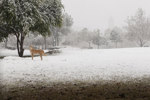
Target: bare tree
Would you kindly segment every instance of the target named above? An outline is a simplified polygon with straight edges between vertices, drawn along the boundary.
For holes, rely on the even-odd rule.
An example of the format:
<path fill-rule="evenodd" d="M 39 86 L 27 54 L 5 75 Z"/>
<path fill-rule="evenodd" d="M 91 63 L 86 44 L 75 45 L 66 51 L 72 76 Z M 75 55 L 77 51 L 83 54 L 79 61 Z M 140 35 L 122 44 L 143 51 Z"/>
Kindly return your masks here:
<path fill-rule="evenodd" d="M 134 41 L 141 47 L 143 47 L 148 41 L 150 34 L 150 22 L 149 20 L 145 15 L 144 11 L 140 8 L 139 8 L 136 14 L 134 15 L 136 16 L 131 16 L 131 17 L 127 19 L 127 28 L 126 26 L 128 37 L 130 38 L 128 39 Z"/>

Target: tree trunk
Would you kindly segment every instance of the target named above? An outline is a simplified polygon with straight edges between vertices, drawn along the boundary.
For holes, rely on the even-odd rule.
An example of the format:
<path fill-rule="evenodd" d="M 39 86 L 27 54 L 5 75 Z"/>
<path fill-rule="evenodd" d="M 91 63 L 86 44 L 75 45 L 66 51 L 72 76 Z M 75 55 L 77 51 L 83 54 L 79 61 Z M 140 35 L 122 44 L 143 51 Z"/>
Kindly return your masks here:
<path fill-rule="evenodd" d="M 55 38 L 56 42 L 55 40 L 56 43 L 56 46 L 59 46 L 59 33 L 56 29 Z"/>
<path fill-rule="evenodd" d="M 52 38 L 53 46 L 56 46 L 56 42 L 54 41 L 56 41 L 53 33 Z"/>
<path fill-rule="evenodd" d="M 18 33 L 17 38 L 17 48 L 19 57 L 23 57 L 24 50 L 23 48 L 24 38 L 25 38 L 21 33 L 21 38 Z M 19 40 L 19 38 L 20 38 L 20 39 Z"/>
<path fill-rule="evenodd" d="M 56 46 L 56 40 L 54 38 L 54 46 Z"/>
<path fill-rule="evenodd" d="M 5 38 L 5 48 L 7 48 L 7 46 L 8 38 Z"/>
<path fill-rule="evenodd" d="M 57 39 L 57 46 L 59 46 L 59 37 L 57 37 L 56 41 Z"/>
<path fill-rule="evenodd" d="M 46 41 L 46 36 L 44 37 L 45 49 L 47 49 L 46 44 L 47 44 Z"/>
<path fill-rule="evenodd" d="M 146 42 L 145 42 L 141 39 L 139 39 L 139 46 L 142 47 L 144 46 Z"/>
<path fill-rule="evenodd" d="M 143 47 L 144 46 L 143 43 L 140 43 L 140 47 Z"/>

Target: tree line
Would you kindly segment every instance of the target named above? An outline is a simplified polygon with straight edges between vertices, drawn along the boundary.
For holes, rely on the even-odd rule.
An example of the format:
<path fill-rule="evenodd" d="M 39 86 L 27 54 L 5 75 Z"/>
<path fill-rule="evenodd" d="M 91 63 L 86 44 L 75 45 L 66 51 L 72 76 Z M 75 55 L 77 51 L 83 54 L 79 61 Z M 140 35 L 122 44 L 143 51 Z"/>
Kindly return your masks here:
<path fill-rule="evenodd" d="M 125 20 L 126 25 L 122 27 L 120 27 L 114 26 L 116 27 L 106 29 L 104 32 L 102 32 L 98 29 L 97 29 L 93 31 L 88 30 L 87 28 L 83 28 L 83 29 L 77 32 L 72 32 L 70 36 L 67 37 L 72 39 L 68 39 L 65 44 L 72 45 L 77 45 L 82 44 L 87 48 L 92 48 L 96 46 L 98 47 L 96 48 L 113 48 L 122 47 L 126 47 L 141 46 L 139 47 L 149 46 L 150 38 L 150 17 L 146 16 L 146 15 L 143 9 L 141 8 L 139 8 L 135 14 L 136 15 L 130 16 Z M 71 37 L 72 36 L 74 37 Z"/>

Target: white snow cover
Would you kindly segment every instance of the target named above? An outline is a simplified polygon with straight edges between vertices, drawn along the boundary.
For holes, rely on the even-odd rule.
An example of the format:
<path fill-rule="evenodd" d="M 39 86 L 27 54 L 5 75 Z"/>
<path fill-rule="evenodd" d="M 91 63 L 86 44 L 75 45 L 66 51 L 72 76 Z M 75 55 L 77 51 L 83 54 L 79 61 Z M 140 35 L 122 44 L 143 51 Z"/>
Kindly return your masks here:
<path fill-rule="evenodd" d="M 81 49 L 68 47 L 63 49 L 62 48 L 62 53 L 56 55 L 52 55 L 44 56 L 42 61 L 41 62 L 40 57 L 34 57 L 33 61 L 30 56 L 30 58 L 22 58 L 15 56 L 10 56 L 3 58 L 5 59 L 0 60 L 0 74 L 1 78 L 0 79 L 1 83 L 9 85 L 10 84 L 20 84 L 23 82 L 27 83 L 42 82 L 50 83 L 51 82 L 65 82 L 82 81 L 95 82 L 101 80 L 111 80 L 115 79 L 120 80 L 126 80 L 127 77 L 132 78 L 136 78 L 146 76 L 150 76 L 150 48 L 136 48 L 114 49 Z M 25 50 L 25 54 L 29 54 L 29 50 Z M 8 56 L 8 54 L 13 54 L 9 51 L 10 52 L 7 51 L 6 50 Z M 4 53 L 6 51 L 1 51 Z"/>

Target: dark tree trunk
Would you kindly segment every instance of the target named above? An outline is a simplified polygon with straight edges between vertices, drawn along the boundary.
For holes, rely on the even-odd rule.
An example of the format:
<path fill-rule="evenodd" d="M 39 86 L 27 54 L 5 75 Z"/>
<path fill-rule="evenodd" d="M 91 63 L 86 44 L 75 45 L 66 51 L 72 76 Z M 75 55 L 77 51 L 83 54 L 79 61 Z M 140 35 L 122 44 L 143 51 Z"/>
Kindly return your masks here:
<path fill-rule="evenodd" d="M 19 57 L 23 57 L 24 50 L 23 47 L 24 39 L 25 37 L 22 33 L 20 38 L 20 34 L 18 34 L 17 36 L 16 34 L 17 40 L 17 48 Z"/>
<path fill-rule="evenodd" d="M 143 47 L 144 46 L 144 42 L 140 39 L 140 47 Z"/>
<path fill-rule="evenodd" d="M 143 47 L 144 47 L 144 45 L 148 42 L 146 40 L 139 38 L 139 40 L 137 42 L 138 46 Z"/>
<path fill-rule="evenodd" d="M 7 48 L 7 46 L 8 38 L 5 38 L 5 48 Z"/>

